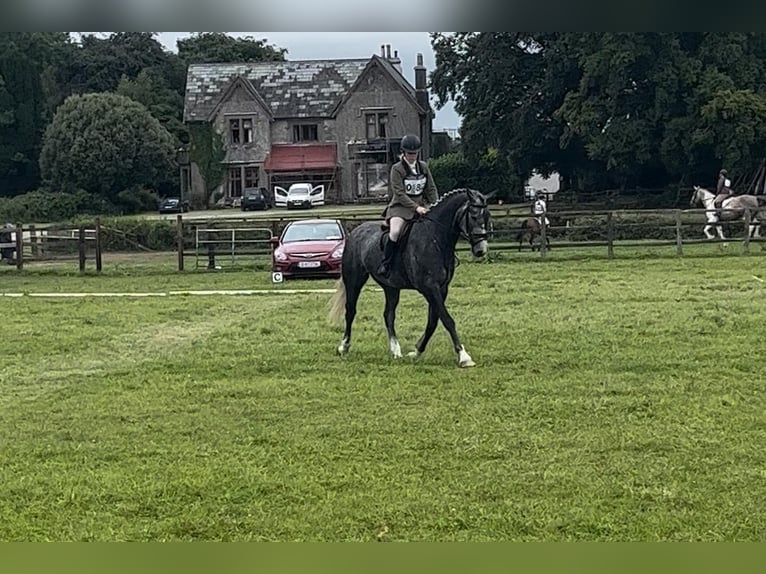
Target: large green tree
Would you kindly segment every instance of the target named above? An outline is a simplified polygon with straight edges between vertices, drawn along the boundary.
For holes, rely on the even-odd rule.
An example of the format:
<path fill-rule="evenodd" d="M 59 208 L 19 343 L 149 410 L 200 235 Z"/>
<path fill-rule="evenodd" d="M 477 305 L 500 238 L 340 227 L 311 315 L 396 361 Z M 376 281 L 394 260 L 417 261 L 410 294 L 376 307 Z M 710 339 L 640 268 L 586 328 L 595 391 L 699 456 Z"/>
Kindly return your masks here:
<path fill-rule="evenodd" d="M 65 37 L 57 33 L 5 33 L 0 33 L 0 195 L 12 195 L 21 190 L 36 187 L 39 178 L 38 161 L 42 134 L 51 110 L 48 93 L 43 81 L 43 75 L 60 62 L 59 55 L 68 43 Z"/>
<path fill-rule="evenodd" d="M 529 176 L 534 169 L 545 174 L 554 169 L 573 185 L 585 189 L 635 186 L 656 187 L 675 182 L 711 183 L 721 165 L 741 174 L 754 169 L 766 153 L 766 133 L 762 128 L 766 87 L 762 79 L 766 70 L 766 35 L 758 33 L 463 33 L 432 35 L 437 65 L 431 77 L 433 89 L 442 102 L 451 96 L 456 102 L 456 109 L 463 117 L 462 140 L 469 159 L 494 146 L 507 158 L 520 180 Z"/>
<path fill-rule="evenodd" d="M 189 37 L 177 41 L 178 54 L 181 59 L 188 63 L 241 62 L 283 61 L 287 50 L 267 44 L 267 39 L 256 39 L 250 36 L 242 37 L 235 37 L 219 32 L 209 32 L 205 33 L 196 33 Z"/>
<path fill-rule="evenodd" d="M 126 97 L 110 93 L 71 96 L 60 106 L 46 131 L 40 160 L 42 175 L 50 189 L 64 191 L 78 189 L 99 193 L 108 200 L 116 203 L 120 192 L 135 186 L 142 186 L 157 189 L 158 185 L 175 176 L 174 165 L 175 146 L 173 138 L 144 106 Z"/>

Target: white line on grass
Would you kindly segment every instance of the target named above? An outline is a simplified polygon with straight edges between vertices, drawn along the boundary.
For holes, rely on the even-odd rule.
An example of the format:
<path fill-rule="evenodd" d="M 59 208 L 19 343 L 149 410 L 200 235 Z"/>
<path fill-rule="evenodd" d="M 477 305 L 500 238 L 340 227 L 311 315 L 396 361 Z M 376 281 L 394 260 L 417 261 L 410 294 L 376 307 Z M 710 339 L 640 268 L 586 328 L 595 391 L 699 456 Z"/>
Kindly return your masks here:
<path fill-rule="evenodd" d="M 26 297 L 49 298 L 73 298 L 96 297 L 156 297 L 179 296 L 200 296 L 223 295 L 261 295 L 326 294 L 333 294 L 336 289 L 254 289 L 252 290 L 194 290 L 159 292 L 78 292 L 22 293 L 15 292 L 7 293 L 0 293 L 1 297 Z"/>

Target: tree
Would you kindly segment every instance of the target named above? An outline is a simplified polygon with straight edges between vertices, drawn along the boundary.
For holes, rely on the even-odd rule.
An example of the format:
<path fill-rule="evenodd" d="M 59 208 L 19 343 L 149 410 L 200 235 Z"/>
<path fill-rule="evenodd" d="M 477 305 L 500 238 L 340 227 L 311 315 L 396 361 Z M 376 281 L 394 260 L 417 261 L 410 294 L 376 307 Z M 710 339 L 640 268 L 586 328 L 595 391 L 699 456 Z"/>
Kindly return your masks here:
<path fill-rule="evenodd" d="M 565 183 L 587 188 L 628 187 L 657 187 L 680 181 L 709 181 L 724 163 L 742 173 L 755 168 L 764 152 L 761 139 L 762 107 L 766 89 L 762 82 L 766 68 L 766 34 L 760 33 L 461 33 L 432 35 L 437 65 L 430 80 L 441 105 L 450 96 L 463 118 L 462 139 L 467 159 L 474 162 L 484 150 L 495 147 L 505 156 L 519 178 L 526 179 L 534 169 L 545 176 L 554 170 L 561 174 Z"/>
<path fill-rule="evenodd" d="M 233 37 L 221 32 L 209 32 L 207 33 L 197 33 L 188 38 L 177 40 L 178 54 L 181 59 L 188 63 L 243 62 L 284 61 L 287 50 L 266 44 L 267 40 L 258 40 L 250 36 L 242 37 Z"/>
<path fill-rule="evenodd" d="M 102 194 L 106 199 L 116 203 L 120 192 L 135 186 L 144 186 L 155 189 L 164 181 L 175 177 L 174 162 L 174 139 L 148 111 L 144 106 L 124 96 L 108 93 L 71 96 L 60 106 L 45 133 L 40 161 L 42 175 L 48 186 L 57 191 L 81 189 Z"/>
<path fill-rule="evenodd" d="M 181 121 L 181 112 L 183 108 L 183 97 L 169 86 L 167 81 L 156 68 L 144 68 L 134 80 L 124 76 L 116 88 L 116 93 L 130 98 L 144 105 L 157 120 L 172 134 L 179 138 L 187 132 Z"/>
<path fill-rule="evenodd" d="M 0 190 L 0 194 L 12 195 L 19 191 L 36 187 L 39 180 L 38 162 L 43 130 L 48 117 L 48 97 L 41 81 L 42 73 L 58 61 L 57 55 L 65 44 L 62 35 L 54 33 L 0 33 Z"/>

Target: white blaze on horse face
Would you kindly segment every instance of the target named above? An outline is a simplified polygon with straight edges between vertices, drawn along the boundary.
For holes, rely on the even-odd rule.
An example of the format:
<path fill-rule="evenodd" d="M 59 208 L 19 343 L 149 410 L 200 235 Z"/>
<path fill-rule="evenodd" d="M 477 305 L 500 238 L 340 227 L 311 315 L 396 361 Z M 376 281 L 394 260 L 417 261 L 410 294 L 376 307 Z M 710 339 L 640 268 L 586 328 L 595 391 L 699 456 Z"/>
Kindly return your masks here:
<path fill-rule="evenodd" d="M 465 350 L 465 349 L 462 345 L 459 354 L 459 367 L 471 367 L 476 365 L 476 364 Z"/>
<path fill-rule="evenodd" d="M 399 342 L 394 336 L 389 339 L 390 350 L 392 357 L 396 359 L 402 358 L 401 348 Z"/>

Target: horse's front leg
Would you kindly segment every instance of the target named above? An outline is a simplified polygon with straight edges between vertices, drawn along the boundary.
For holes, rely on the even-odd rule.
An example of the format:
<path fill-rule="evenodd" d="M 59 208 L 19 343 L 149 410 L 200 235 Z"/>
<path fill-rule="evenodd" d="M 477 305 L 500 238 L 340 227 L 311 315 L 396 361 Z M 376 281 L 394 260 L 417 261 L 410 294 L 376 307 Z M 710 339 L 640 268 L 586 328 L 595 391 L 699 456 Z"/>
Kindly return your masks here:
<path fill-rule="evenodd" d="M 398 305 L 400 297 L 400 290 L 390 287 L 384 287 L 385 297 L 385 301 L 384 320 L 387 330 L 389 342 L 389 347 L 392 358 L 397 359 L 402 358 L 401 348 L 396 336 L 395 327 L 395 317 L 396 309 Z"/>
<path fill-rule="evenodd" d="M 416 358 L 425 352 L 427 345 L 435 331 L 439 318 L 438 310 L 434 305 L 429 303 L 427 324 L 424 332 L 420 339 L 416 345 L 416 350 L 407 354 L 411 358 Z"/>
<path fill-rule="evenodd" d="M 472 359 L 463 346 L 457 333 L 454 320 L 446 309 L 445 300 L 441 293 L 433 294 L 428 303 L 435 306 L 438 313 L 439 318 L 451 337 L 455 351 L 458 353 L 458 361 L 460 367 L 472 367 L 476 364 Z"/>

